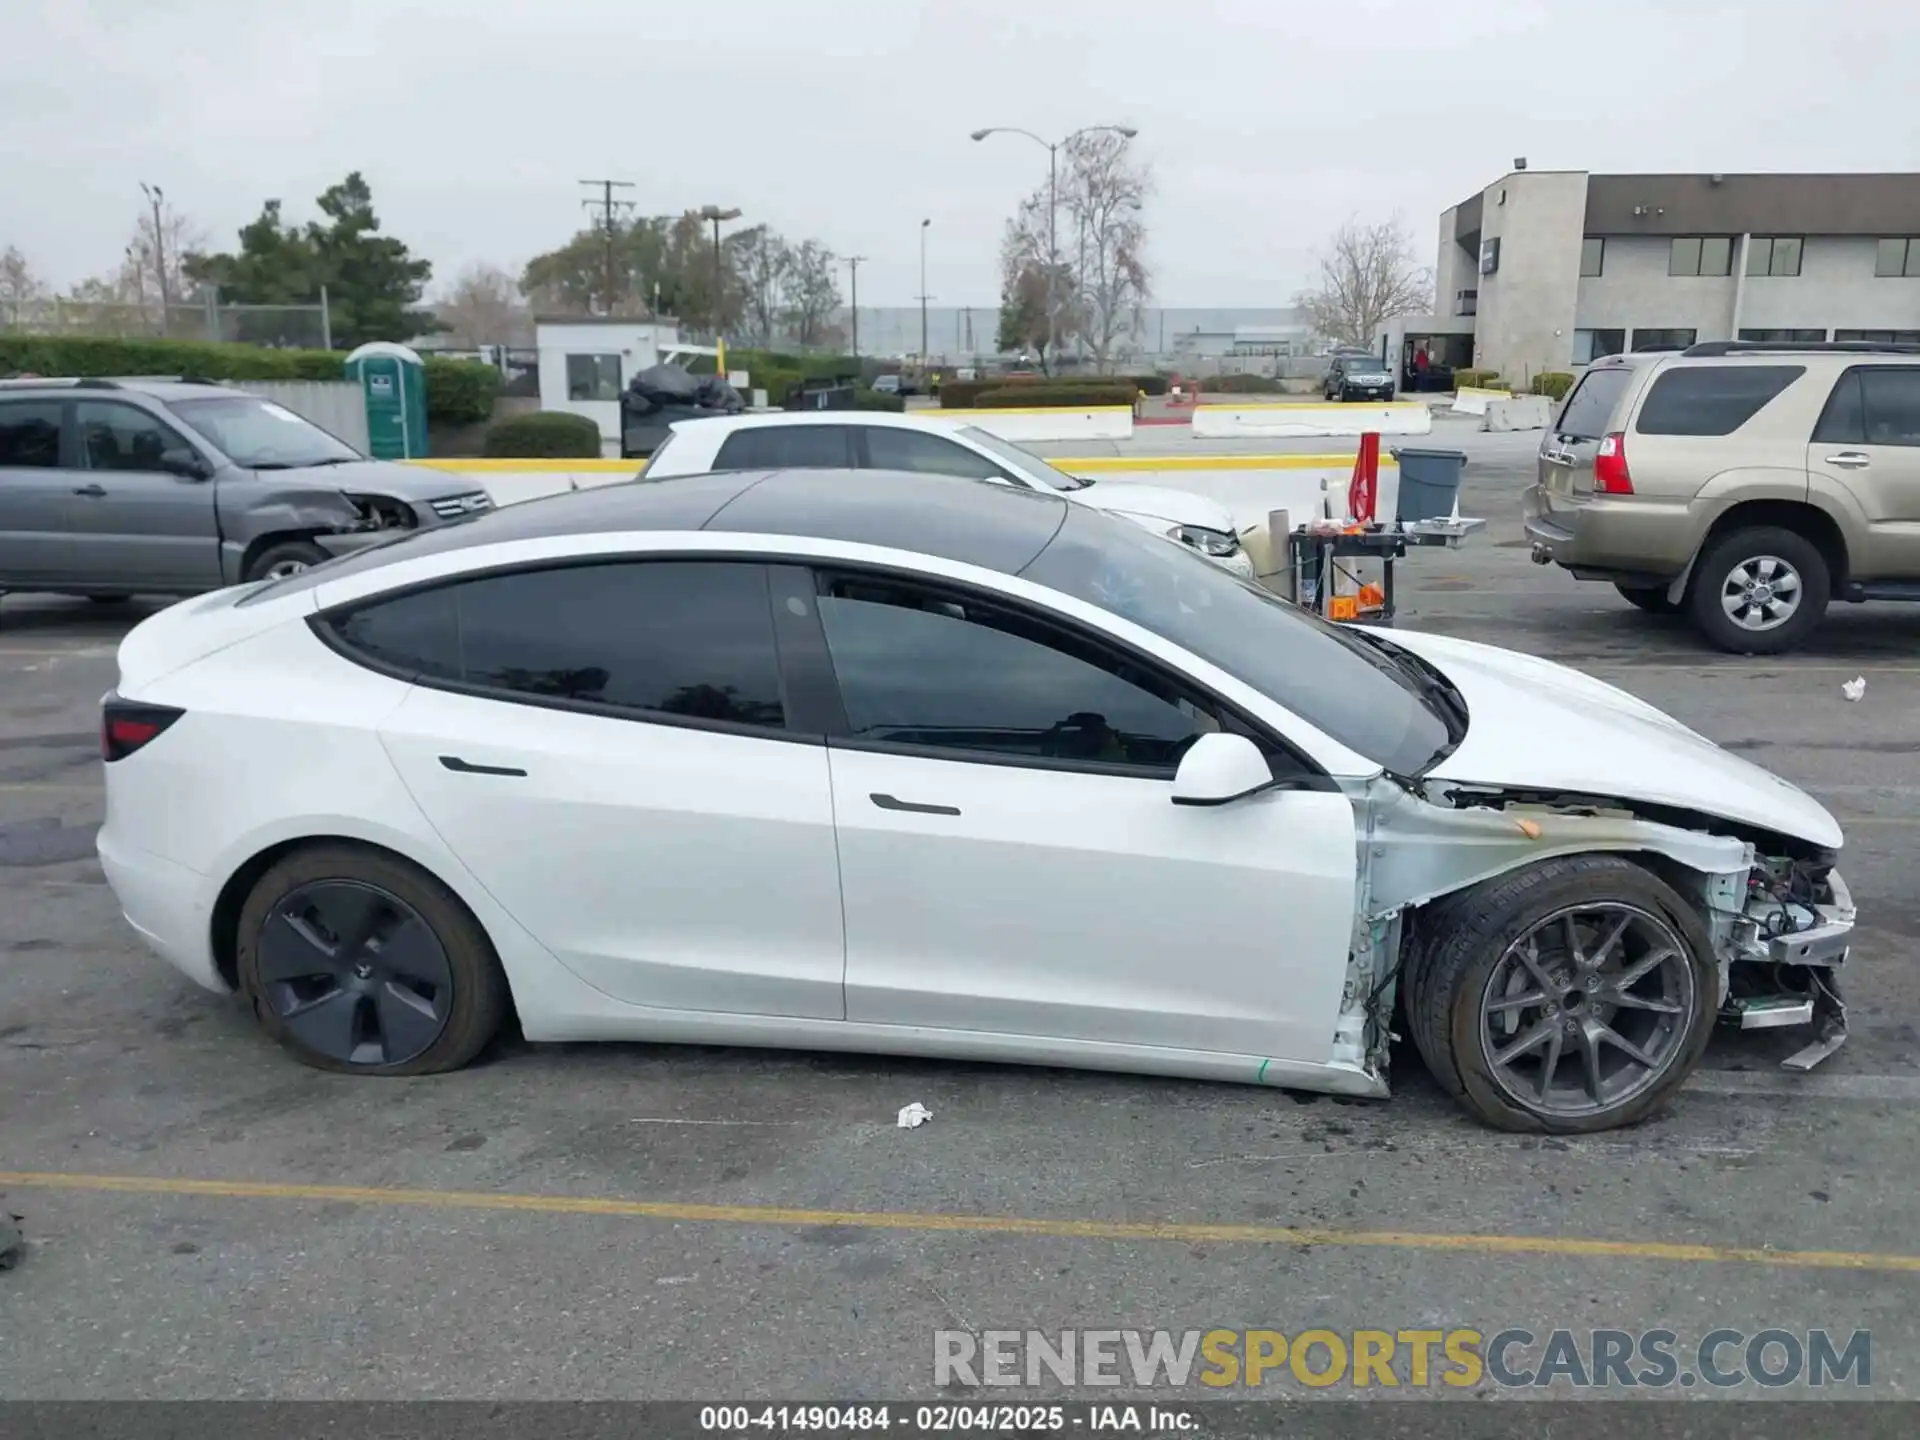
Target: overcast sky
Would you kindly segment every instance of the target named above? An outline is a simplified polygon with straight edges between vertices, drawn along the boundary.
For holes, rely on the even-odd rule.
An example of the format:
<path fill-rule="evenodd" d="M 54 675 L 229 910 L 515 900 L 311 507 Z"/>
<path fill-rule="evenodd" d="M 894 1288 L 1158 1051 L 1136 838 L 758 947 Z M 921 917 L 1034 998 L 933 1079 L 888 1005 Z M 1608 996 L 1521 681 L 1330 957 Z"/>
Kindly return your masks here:
<path fill-rule="evenodd" d="M 999 227 L 1021 192 L 1045 180 L 1046 152 L 1016 136 L 969 142 L 974 127 L 1019 125 L 1053 137 L 1090 123 L 1131 123 L 1158 182 L 1148 213 L 1158 304 L 1282 306 L 1308 277 L 1317 245 L 1349 215 L 1404 214 L 1429 262 L 1438 211 L 1503 174 L 1516 154 L 1540 168 L 1634 171 L 1895 170 L 1920 168 L 1912 90 L 1920 65 L 1920 6 L 1891 0 L 1490 0 L 704 0 L 0 0 L 0 246 L 19 245 L 45 278 L 63 286 L 114 266 L 130 233 L 143 179 L 160 185 L 221 249 L 270 196 L 303 220 L 320 190 L 356 167 L 368 176 L 383 225 L 433 262 L 437 286 L 472 261 L 518 267 L 581 223 L 579 178 L 629 179 L 641 214 L 723 203 L 790 235 L 870 258 L 860 271 L 862 304 L 906 304 L 918 290 L 919 221 L 929 217 L 929 288 L 939 304 L 993 304 Z"/>

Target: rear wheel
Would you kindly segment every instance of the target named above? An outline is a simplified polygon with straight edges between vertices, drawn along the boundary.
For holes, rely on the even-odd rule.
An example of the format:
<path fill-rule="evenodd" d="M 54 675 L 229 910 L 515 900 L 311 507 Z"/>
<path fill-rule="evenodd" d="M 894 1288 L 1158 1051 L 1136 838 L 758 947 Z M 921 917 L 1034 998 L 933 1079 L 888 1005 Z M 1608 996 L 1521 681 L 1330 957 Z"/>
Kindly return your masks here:
<path fill-rule="evenodd" d="M 1831 575 L 1820 549 L 1797 532 L 1774 526 L 1758 526 L 1733 531 L 1714 541 L 1696 564 L 1687 604 L 1695 626 L 1710 643 L 1721 650 L 1741 654 L 1775 654 L 1794 648 L 1820 624 L 1831 596 Z"/>
<path fill-rule="evenodd" d="M 1618 593 L 1637 608 L 1648 613 L 1662 615 L 1678 614 L 1682 608 L 1681 604 L 1668 600 L 1668 586 L 1645 587 L 1631 586 L 1616 583 L 1615 587 Z"/>
<path fill-rule="evenodd" d="M 497 956 L 480 923 L 443 884 L 398 857 L 354 846 L 327 845 L 297 852 L 270 869 L 255 885 L 239 918 L 237 952 L 240 987 L 265 1030 L 304 1063 L 322 1070 L 370 1075 L 419 1075 L 459 1069 L 478 1055 L 500 1027 L 508 1008 L 507 986 Z"/>
<path fill-rule="evenodd" d="M 254 558 L 248 567 L 243 579 L 249 581 L 283 577 L 298 573 L 329 558 L 328 553 L 312 541 L 290 540 L 271 545 Z"/>
<path fill-rule="evenodd" d="M 1697 1064 L 1712 1031 L 1718 978 L 1707 933 L 1686 901 L 1652 873 L 1616 855 L 1580 855 L 1550 860 L 1496 878 L 1438 903 L 1424 921 L 1430 940 L 1410 962 L 1405 1008 L 1412 1036 L 1431 1073 L 1471 1113 L 1496 1129 L 1585 1134 L 1635 1123 L 1663 1107 Z"/>

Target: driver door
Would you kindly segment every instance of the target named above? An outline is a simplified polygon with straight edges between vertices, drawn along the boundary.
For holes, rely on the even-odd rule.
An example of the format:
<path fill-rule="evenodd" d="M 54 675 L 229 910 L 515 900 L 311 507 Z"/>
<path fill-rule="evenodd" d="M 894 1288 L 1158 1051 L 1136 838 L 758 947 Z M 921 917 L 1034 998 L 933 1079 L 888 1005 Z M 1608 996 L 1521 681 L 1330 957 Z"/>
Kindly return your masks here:
<path fill-rule="evenodd" d="M 199 453 L 175 430 L 144 409 L 118 401 L 80 400 L 74 405 L 79 471 L 70 473 L 74 498 L 69 510 L 75 583 L 88 589 L 133 594 L 147 590 L 170 591 L 216 588 L 222 584 L 214 480 L 177 474 L 165 467 L 169 458 Z"/>
<path fill-rule="evenodd" d="M 848 724 L 828 745 L 846 924 L 846 1015 L 852 1021 L 1325 1062 L 1345 977 L 1354 903 L 1355 837 L 1351 803 L 1331 789 L 1274 792 L 1214 809 L 1174 806 L 1171 783 L 1180 753 L 1201 733 L 1241 724 L 1175 680 L 1035 616 L 930 586 L 847 577 L 825 583 L 818 607 Z M 1270 743 L 1275 764 L 1301 764 Z"/>

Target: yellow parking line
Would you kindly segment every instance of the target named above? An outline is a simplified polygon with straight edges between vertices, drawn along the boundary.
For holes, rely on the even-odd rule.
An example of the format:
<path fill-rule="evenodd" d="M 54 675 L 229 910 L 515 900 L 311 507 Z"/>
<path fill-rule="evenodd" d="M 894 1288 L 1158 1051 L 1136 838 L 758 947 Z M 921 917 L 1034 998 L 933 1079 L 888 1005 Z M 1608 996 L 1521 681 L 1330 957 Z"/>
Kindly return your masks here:
<path fill-rule="evenodd" d="M 159 1196 L 335 1202 L 434 1209 L 570 1214 L 743 1226 L 818 1227 L 834 1226 L 926 1233 L 981 1233 L 1089 1240 L 1381 1248 L 1482 1254 L 1599 1257 L 1671 1262 L 1751 1264 L 1775 1268 L 1920 1273 L 1920 1255 L 1805 1250 L 1569 1237 L 1341 1230 L 1325 1228 L 1179 1222 L 1137 1222 L 909 1212 L 878 1212 L 641 1201 L 612 1198 L 41 1172 L 0 1172 L 0 1189 L 37 1189 Z"/>

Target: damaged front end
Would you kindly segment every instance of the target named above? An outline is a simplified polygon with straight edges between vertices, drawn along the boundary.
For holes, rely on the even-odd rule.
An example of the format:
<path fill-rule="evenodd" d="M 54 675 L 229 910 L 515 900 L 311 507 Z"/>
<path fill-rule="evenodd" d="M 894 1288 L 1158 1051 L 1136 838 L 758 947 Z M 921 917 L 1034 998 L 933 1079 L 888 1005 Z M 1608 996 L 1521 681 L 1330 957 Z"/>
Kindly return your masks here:
<path fill-rule="evenodd" d="M 1813 1039 L 1782 1064 L 1789 1069 L 1807 1071 L 1837 1051 L 1848 1036 L 1838 972 L 1847 958 L 1856 912 L 1831 854 L 1714 820 L 1632 806 L 1615 799 L 1524 792 L 1430 781 L 1419 794 L 1393 777 L 1381 776 L 1353 788 L 1358 852 L 1356 922 L 1332 1056 L 1335 1066 L 1364 1076 L 1384 1095 L 1397 987 L 1422 906 L 1527 864 L 1560 856 L 1607 852 L 1633 854 L 1694 905 L 1713 942 L 1719 972 L 1718 1018 L 1744 1029 L 1812 1026 Z"/>

